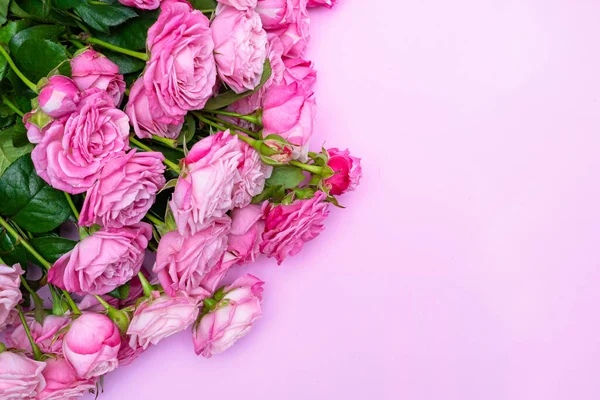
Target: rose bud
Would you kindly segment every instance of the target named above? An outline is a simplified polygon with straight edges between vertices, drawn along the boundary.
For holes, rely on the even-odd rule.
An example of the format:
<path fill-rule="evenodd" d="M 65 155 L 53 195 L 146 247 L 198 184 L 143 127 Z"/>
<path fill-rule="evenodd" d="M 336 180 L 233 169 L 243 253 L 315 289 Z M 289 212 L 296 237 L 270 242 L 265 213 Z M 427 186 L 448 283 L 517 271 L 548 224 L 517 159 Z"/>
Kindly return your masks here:
<path fill-rule="evenodd" d="M 332 8 L 337 2 L 337 0 L 308 0 L 307 7 L 315 7 L 324 6 L 328 8 Z"/>
<path fill-rule="evenodd" d="M 239 264 L 244 264 L 255 261 L 260 253 L 259 245 L 262 240 L 261 236 L 265 228 L 265 224 L 261 205 L 248 205 L 247 207 L 234 209 L 231 213 L 231 217 L 232 221 L 227 250 L 236 256 Z"/>
<path fill-rule="evenodd" d="M 252 10 L 240 11 L 233 7 L 219 6 L 216 17 L 212 22 L 211 28 L 214 44 L 215 59 L 219 76 L 234 92 L 239 93 L 254 89 L 260 82 L 267 53 L 267 35 L 262 26 L 259 15 Z"/>
<path fill-rule="evenodd" d="M 74 81 L 67 77 L 60 75 L 55 75 L 48 78 L 48 83 L 43 86 L 38 97 L 38 102 L 42 111 L 52 118 L 59 118 L 70 114 L 75 111 L 80 100 L 80 92 Z"/>
<path fill-rule="evenodd" d="M 105 294 L 126 283 L 139 272 L 145 256 L 145 250 L 152 235 L 152 228 L 150 224 L 142 222 L 137 224 L 118 229 L 102 229 L 83 239 L 73 249 L 58 259 L 48 273 L 48 282 L 68 291 L 82 295 L 89 294 Z"/>
<path fill-rule="evenodd" d="M 75 371 L 64 358 L 49 358 L 46 362 L 46 368 L 42 371 L 46 382 L 46 386 L 42 392 L 36 398 L 36 400 L 56 400 L 73 399 L 84 395 L 92 391 L 96 388 L 96 378 L 88 378 L 86 379 L 78 377 Z"/>
<path fill-rule="evenodd" d="M 166 294 L 161 295 L 157 292 L 153 292 L 151 297 L 142 302 L 136 309 L 126 334 L 130 335 L 130 345 L 134 350 L 139 346 L 145 349 L 151 344 L 155 345 L 163 339 L 176 333 L 187 329 L 195 320 L 198 314 L 198 309 L 196 305 L 196 300 L 190 297 L 184 292 L 176 292 L 172 297 Z"/>
<path fill-rule="evenodd" d="M 333 195 L 340 195 L 348 191 L 353 191 L 359 183 L 362 175 L 362 169 L 360 163 L 360 159 L 352 156 L 347 149 L 342 151 L 336 148 L 332 148 L 327 150 L 329 157 L 327 164 L 335 173 L 334 175 L 324 180 L 325 183 L 330 189 L 329 193 Z"/>
<path fill-rule="evenodd" d="M 292 256 L 298 253 L 303 247 L 304 243 L 316 238 L 324 228 L 323 223 L 328 214 L 328 203 L 322 202 L 327 196 L 321 191 L 317 191 L 312 199 L 298 200 L 288 205 L 281 204 L 275 205 L 265 202 L 262 209 L 266 219 L 265 226 L 265 231 L 262 236 L 263 240 L 260 245 L 261 252 L 269 257 L 275 257 L 280 265 L 287 256 Z"/>
<path fill-rule="evenodd" d="M 120 3 L 126 6 L 141 9 L 148 10 L 152 10 L 157 9 L 160 5 L 161 1 L 159 0 L 118 0 L 119 2 Z"/>
<path fill-rule="evenodd" d="M 245 155 L 241 147 L 240 140 L 228 130 L 207 137 L 196 143 L 183 160 L 182 172 L 177 182 L 172 199 L 169 203 L 179 231 L 182 235 L 187 234 L 193 235 L 207 225 L 212 219 L 222 217 L 233 208 L 233 195 L 234 185 L 241 179 L 237 168 Z"/>
<path fill-rule="evenodd" d="M 255 276 L 248 274 L 239 278 L 232 284 L 223 289 L 224 297 L 217 302 L 207 313 L 201 317 L 200 321 L 193 331 L 193 338 L 195 353 L 208 358 L 215 354 L 221 353 L 229 348 L 238 340 L 247 334 L 250 330 L 254 321 L 262 315 L 261 304 L 262 297 L 261 295 L 263 282 Z"/>
<path fill-rule="evenodd" d="M 264 139 L 263 144 L 269 148 L 272 154 L 268 155 L 262 154 L 261 158 L 264 163 L 275 166 L 288 164 L 294 157 L 294 147 L 282 138 L 278 138 L 271 134 L 272 139 Z"/>
<path fill-rule="evenodd" d="M 2 399 L 33 399 L 42 392 L 46 385 L 42 372 L 46 366 L 46 362 L 39 362 L 31 359 L 22 354 L 8 351 L 0 349 L 0 395 Z"/>
<path fill-rule="evenodd" d="M 83 314 L 73 321 L 63 340 L 63 353 L 65 358 L 74 369 L 79 377 L 86 379 L 102 375 L 115 369 L 118 365 L 117 357 L 121 341 L 119 329 L 108 317 L 102 314 L 84 312 Z"/>
<path fill-rule="evenodd" d="M 63 335 L 56 335 L 59 332 L 71 322 L 71 317 L 63 316 L 49 315 L 45 316 L 42 324 L 38 323 L 32 315 L 25 315 L 25 319 L 29 328 L 32 338 L 43 353 L 48 353 L 57 354 L 61 352 L 62 346 L 62 339 Z M 19 323 L 12 331 L 6 333 L 6 342 L 11 347 L 23 350 L 32 355 L 33 351 L 23 325 Z"/>
<path fill-rule="evenodd" d="M 24 272 L 19 264 L 15 264 L 11 267 L 0 263 L 0 326 L 3 326 L 11 311 L 22 299 L 22 294 L 20 290 L 20 286 L 21 282 L 20 277 Z"/>
<path fill-rule="evenodd" d="M 126 86 L 123 75 L 119 74 L 119 66 L 103 55 L 91 49 L 87 49 L 74 57 L 71 61 L 72 79 L 82 91 L 92 88 L 97 88 L 106 91 L 113 100 L 115 106 L 119 106 L 123 98 Z"/>

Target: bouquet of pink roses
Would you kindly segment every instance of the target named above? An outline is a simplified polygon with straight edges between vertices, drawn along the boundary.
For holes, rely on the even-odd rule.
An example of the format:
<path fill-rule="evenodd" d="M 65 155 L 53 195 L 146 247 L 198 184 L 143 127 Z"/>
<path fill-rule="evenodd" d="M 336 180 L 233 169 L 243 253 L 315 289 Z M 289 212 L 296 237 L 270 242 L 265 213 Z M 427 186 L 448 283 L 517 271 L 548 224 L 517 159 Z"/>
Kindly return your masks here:
<path fill-rule="evenodd" d="M 250 263 L 262 254 L 282 262 L 320 234 L 331 204 L 339 206 L 337 196 L 356 188 L 361 175 L 360 161 L 344 149 L 309 150 L 316 108 L 313 87 L 317 77 L 312 63 L 302 58 L 309 36 L 308 6 L 333 6 L 334 0 L 170 0 L 0 0 L 0 327 L 5 339 L 0 344 L 0 398 L 65 399 L 96 390 L 102 375 L 127 364 L 166 337 L 192 326 L 194 352 L 207 357 L 224 351 L 249 332 L 254 321 L 261 316 L 262 281 L 249 273 L 224 286 L 223 279 L 230 269 Z"/>

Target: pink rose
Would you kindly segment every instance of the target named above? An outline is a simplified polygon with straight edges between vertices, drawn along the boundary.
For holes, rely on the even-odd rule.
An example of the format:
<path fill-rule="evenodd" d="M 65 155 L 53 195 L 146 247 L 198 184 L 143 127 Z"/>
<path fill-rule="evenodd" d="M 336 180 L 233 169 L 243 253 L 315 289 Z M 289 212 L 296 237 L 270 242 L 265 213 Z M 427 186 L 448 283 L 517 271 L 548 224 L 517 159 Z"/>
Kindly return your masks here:
<path fill-rule="evenodd" d="M 267 35 L 262 26 L 259 15 L 252 10 L 240 11 L 233 7 L 220 6 L 211 25 L 212 34 L 215 46 L 214 50 L 218 73 L 221 80 L 237 93 L 253 90 L 260 82 L 267 53 Z"/>
<path fill-rule="evenodd" d="M 262 240 L 261 236 L 265 228 L 265 224 L 263 216 L 262 207 L 258 205 L 249 205 L 243 208 L 234 209 L 231 213 L 231 217 L 232 221 L 227 250 L 236 256 L 239 264 L 244 264 L 255 261 L 260 253 L 259 245 Z"/>
<path fill-rule="evenodd" d="M 234 206 L 232 197 L 234 186 L 240 179 L 238 167 L 244 155 L 238 138 L 227 130 L 205 138 L 196 143 L 192 148 L 185 159 L 181 174 L 179 178 L 170 204 L 180 234 L 195 234 L 213 219 L 222 217 Z"/>
<path fill-rule="evenodd" d="M 256 10 L 259 15 L 260 15 L 264 28 L 268 30 L 284 27 L 296 20 L 302 4 L 306 5 L 306 0 L 258 0 Z"/>
<path fill-rule="evenodd" d="M 85 312 L 73 321 L 63 340 L 63 353 L 65 358 L 74 369 L 80 378 L 88 379 L 93 377 L 100 376 L 115 369 L 118 365 L 117 355 L 120 347 L 121 340 L 118 327 L 106 316 L 102 314 Z"/>
<path fill-rule="evenodd" d="M 290 57 L 300 57 L 304 51 L 309 38 L 309 16 L 306 8 L 307 0 L 258 0 L 256 11 L 260 15 L 264 28 L 270 34 L 278 35 L 283 44 L 284 50 L 283 55 Z"/>
<path fill-rule="evenodd" d="M 123 98 L 126 86 L 122 75 L 119 73 L 119 66 L 103 55 L 91 49 L 87 49 L 73 58 L 71 61 L 72 78 L 81 90 L 86 90 L 92 88 L 97 88 L 106 91 L 113 100 L 115 106 L 119 106 Z"/>
<path fill-rule="evenodd" d="M 128 139 L 129 129 L 129 120 L 126 114 L 115 107 L 113 101 L 106 92 L 94 88 L 84 94 L 77 111 L 70 115 L 64 124 L 57 121 L 51 124 L 40 142 L 34 149 L 31 156 L 38 175 L 55 188 L 73 194 L 82 193 L 91 187 L 95 182 L 104 164 L 111 158 L 129 149 Z"/>
<path fill-rule="evenodd" d="M 151 56 L 144 73 L 143 78 L 151 112 L 155 120 L 167 124 L 178 124 L 183 122 L 183 116 L 190 110 L 201 109 L 212 95 L 216 80 L 216 70 L 213 53 L 214 46 L 208 19 L 198 10 L 193 10 L 189 3 L 185 2 L 166 1 L 161 4 L 161 12 L 157 22 L 148 30 L 147 46 Z"/>
<path fill-rule="evenodd" d="M 336 148 L 332 148 L 327 150 L 329 157 L 327 164 L 336 174 L 325 180 L 325 184 L 330 187 L 330 193 L 333 195 L 340 195 L 348 191 L 353 191 L 357 186 L 362 176 L 362 169 L 360 163 L 360 159 L 355 157 L 351 156 L 348 150 L 340 150 Z"/>
<path fill-rule="evenodd" d="M 0 327 L 7 320 L 10 312 L 22 299 L 22 295 L 20 289 L 21 282 L 20 277 L 24 272 L 19 264 L 15 264 L 11 267 L 4 264 L 0 264 Z"/>
<path fill-rule="evenodd" d="M 117 356 L 119 363 L 119 367 L 125 366 L 129 365 L 143 353 L 146 350 L 140 346 L 135 349 L 130 346 L 129 339 L 125 337 L 123 337 L 121 342 L 121 346 L 119 352 Z"/>
<path fill-rule="evenodd" d="M 43 353 L 59 354 L 62 350 L 62 335 L 56 334 L 71 322 L 71 318 L 66 316 L 61 316 L 49 315 L 45 316 L 42 324 L 38 323 L 32 315 L 26 315 L 25 318 L 30 330 L 31 335 L 34 341 Z M 33 351 L 22 324 L 19 323 L 11 332 L 7 332 L 6 337 L 7 344 L 11 347 L 21 349 L 32 355 Z"/>
<path fill-rule="evenodd" d="M 261 304 L 262 297 L 261 295 L 263 282 L 255 276 L 248 274 L 239 278 L 231 285 L 224 289 L 225 296 L 216 304 L 215 308 L 203 316 L 193 332 L 193 341 L 196 354 L 209 358 L 213 355 L 221 353 L 229 348 L 238 340 L 247 334 L 250 330 L 254 321 L 262 315 Z"/>
<path fill-rule="evenodd" d="M 96 387 L 96 378 L 90 378 L 86 379 L 78 377 L 75 371 L 63 357 L 58 358 L 49 358 L 46 362 L 46 367 L 43 371 L 43 375 L 47 384 L 44 389 L 35 399 L 42 400 L 68 400 L 77 398 L 94 391 Z"/>
<path fill-rule="evenodd" d="M 151 10 L 157 9 L 160 6 L 161 0 L 117 0 L 123 5 L 140 9 Z"/>
<path fill-rule="evenodd" d="M 176 139 L 179 135 L 183 126 L 183 122 L 175 124 L 166 124 L 158 121 L 157 112 L 159 116 L 163 114 L 160 109 L 151 110 L 149 97 L 148 96 L 142 79 L 136 80 L 131 88 L 128 102 L 125 110 L 130 119 L 131 124 L 136 134 L 140 138 L 150 138 L 154 135 L 172 139 Z"/>
<path fill-rule="evenodd" d="M 337 2 L 337 0 L 308 0 L 307 8 L 308 7 L 313 7 L 324 6 L 328 8 L 332 8 Z"/>
<path fill-rule="evenodd" d="M 43 86 L 38 97 L 38 102 L 42 111 L 53 118 L 59 118 L 70 114 L 75 111 L 80 100 L 80 93 L 76 84 L 70 78 L 60 75 L 54 75 L 49 78 L 47 84 Z"/>
<path fill-rule="evenodd" d="M 309 31 L 310 25 L 309 15 L 304 7 L 300 11 L 295 22 L 291 23 L 284 28 L 270 31 L 270 32 L 279 36 L 283 44 L 284 50 L 284 56 L 296 58 L 297 57 L 302 57 L 310 37 Z"/>
<path fill-rule="evenodd" d="M 231 223 L 230 217 L 225 216 L 212 220 L 209 225 L 190 236 L 182 235 L 177 231 L 170 232 L 161 237 L 157 251 L 156 263 L 152 271 L 157 274 L 161 284 L 167 294 L 174 297 L 177 291 L 185 291 L 190 297 L 199 298 L 205 298 L 211 294 L 201 285 L 203 279 L 212 269 L 217 268 L 222 261 L 223 255 L 227 247 L 227 237 Z"/>
<path fill-rule="evenodd" d="M 91 226 L 96 224 L 109 228 L 120 228 L 140 222 L 153 204 L 157 194 L 166 182 L 163 175 L 165 168 L 162 162 L 165 158 L 161 152 L 137 152 L 133 150 L 127 154 L 123 154 L 107 162 L 93 187 L 88 192 L 81 211 L 79 222 L 80 226 Z"/>
<path fill-rule="evenodd" d="M 33 399 L 43 390 L 46 385 L 42 372 L 47 364 L 43 362 L 38 362 L 31 359 L 22 354 L 5 351 L 0 353 L 0 394 L 3 399 Z"/>
<path fill-rule="evenodd" d="M 275 257 L 280 265 L 287 256 L 292 256 L 298 253 L 305 243 L 317 237 L 324 228 L 323 221 L 329 215 L 328 204 L 322 201 L 326 198 L 325 192 L 317 191 L 312 199 L 298 200 L 289 205 L 274 205 L 267 202 L 263 203 L 263 209 L 266 219 L 265 231 L 262 236 L 263 241 L 260 245 L 261 252 L 269 257 Z"/>
<path fill-rule="evenodd" d="M 237 263 L 238 259 L 233 253 L 226 251 L 223 256 L 220 262 L 215 268 L 213 268 L 206 274 L 201 283 L 201 286 L 206 289 L 209 294 L 214 293 L 221 282 L 231 267 Z"/>
<path fill-rule="evenodd" d="M 222 5 L 234 7 L 236 9 L 242 11 L 248 10 L 252 10 L 256 8 L 257 2 L 257 0 L 217 0 L 220 6 Z"/>
<path fill-rule="evenodd" d="M 314 94 L 306 85 L 295 82 L 288 85 L 278 85 L 270 87 L 265 94 L 263 101 L 263 109 L 262 120 L 264 127 L 264 136 L 271 134 L 279 135 L 293 144 L 303 146 L 308 143 L 309 139 L 312 134 L 316 109 Z"/>
<path fill-rule="evenodd" d="M 263 191 L 266 179 L 270 178 L 272 171 L 272 167 L 265 164 L 261 161 L 260 155 L 256 150 L 246 143 L 240 142 L 241 147 L 244 154 L 238 167 L 240 178 L 238 182 L 234 184 L 233 193 L 233 207 L 239 208 L 249 205 L 253 197 L 259 194 Z"/>
<path fill-rule="evenodd" d="M 140 304 L 136 309 L 126 334 L 130 335 L 130 346 L 135 349 L 139 346 L 145 349 L 151 344 L 155 345 L 163 339 L 171 335 L 186 329 L 194 322 L 198 314 L 198 310 L 195 299 L 191 298 L 184 292 L 177 292 L 172 297 L 166 294 L 161 295 L 157 292 L 153 292 L 153 296 Z"/>
<path fill-rule="evenodd" d="M 294 82 L 300 82 L 304 84 L 309 88 L 312 88 L 316 82 L 317 74 L 313 67 L 312 61 L 307 61 L 300 58 L 286 58 L 283 62 L 285 66 L 283 77 L 285 84 L 291 84 Z"/>
<path fill-rule="evenodd" d="M 117 229 L 102 229 L 85 238 L 78 243 L 75 248 L 61 257 L 48 272 L 48 282 L 58 286 L 68 291 L 82 295 L 89 294 L 105 294 L 126 283 L 138 273 L 144 259 L 145 250 L 152 235 L 152 228 L 150 224 L 142 222 L 134 225 Z"/>

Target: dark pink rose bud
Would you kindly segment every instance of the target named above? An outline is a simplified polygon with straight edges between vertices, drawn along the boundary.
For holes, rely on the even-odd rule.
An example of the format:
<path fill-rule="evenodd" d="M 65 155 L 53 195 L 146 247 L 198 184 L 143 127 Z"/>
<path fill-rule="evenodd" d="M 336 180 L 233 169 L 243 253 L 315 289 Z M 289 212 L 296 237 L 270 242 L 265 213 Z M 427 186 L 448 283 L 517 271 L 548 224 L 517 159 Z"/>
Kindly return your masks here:
<path fill-rule="evenodd" d="M 359 158 L 351 156 L 348 150 L 344 150 L 342 151 L 336 148 L 332 148 L 327 150 L 329 157 L 327 165 L 336 173 L 324 181 L 330 188 L 330 194 L 335 195 L 340 195 L 348 191 L 354 190 L 359 183 L 362 176 L 362 171 Z"/>
<path fill-rule="evenodd" d="M 58 118 L 68 115 L 75 111 L 80 100 L 80 92 L 76 84 L 70 78 L 60 75 L 56 75 L 49 78 L 47 84 L 43 86 L 38 98 L 39 105 L 42 111 L 51 117 Z"/>

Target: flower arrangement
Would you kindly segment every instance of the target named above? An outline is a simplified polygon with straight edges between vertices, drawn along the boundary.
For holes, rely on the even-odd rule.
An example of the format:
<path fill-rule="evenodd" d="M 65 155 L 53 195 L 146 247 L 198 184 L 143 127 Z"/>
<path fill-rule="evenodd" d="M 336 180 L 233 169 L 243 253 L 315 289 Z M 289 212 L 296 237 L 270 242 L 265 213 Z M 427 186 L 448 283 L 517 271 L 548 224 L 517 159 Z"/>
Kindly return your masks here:
<path fill-rule="evenodd" d="M 5 337 L 0 344 L 0 398 L 62 399 L 78 397 L 97 388 L 105 374 L 134 361 L 148 347 L 191 326 L 195 353 L 207 357 L 223 352 L 248 333 L 261 311 L 263 281 L 247 273 L 226 286 L 223 279 L 232 268 L 240 268 L 264 255 L 281 263 L 321 233 L 331 205 L 340 206 L 337 197 L 356 188 L 361 176 L 360 160 L 345 150 L 331 148 L 313 152 L 309 148 L 316 108 L 313 87 L 317 78 L 311 62 L 301 58 L 309 39 L 309 6 L 333 6 L 334 0 L 129 0 L 112 1 L 46 0 L 0 1 L 0 283 L 0 329 Z"/>

